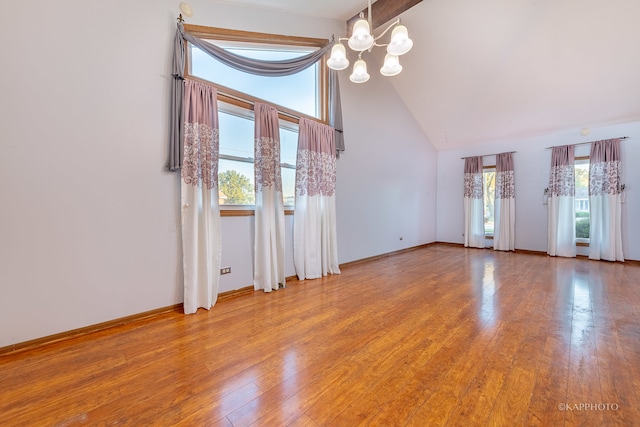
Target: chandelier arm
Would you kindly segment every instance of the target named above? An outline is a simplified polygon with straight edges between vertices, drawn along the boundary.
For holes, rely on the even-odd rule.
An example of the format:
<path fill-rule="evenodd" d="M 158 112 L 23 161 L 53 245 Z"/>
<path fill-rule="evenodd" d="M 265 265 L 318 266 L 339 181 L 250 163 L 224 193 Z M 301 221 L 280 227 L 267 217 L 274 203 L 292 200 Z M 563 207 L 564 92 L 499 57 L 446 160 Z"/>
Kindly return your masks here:
<path fill-rule="evenodd" d="M 400 19 L 397 19 L 392 23 L 378 36 L 373 39 L 376 40 L 380 38 L 386 34 L 392 28 L 400 23 Z"/>

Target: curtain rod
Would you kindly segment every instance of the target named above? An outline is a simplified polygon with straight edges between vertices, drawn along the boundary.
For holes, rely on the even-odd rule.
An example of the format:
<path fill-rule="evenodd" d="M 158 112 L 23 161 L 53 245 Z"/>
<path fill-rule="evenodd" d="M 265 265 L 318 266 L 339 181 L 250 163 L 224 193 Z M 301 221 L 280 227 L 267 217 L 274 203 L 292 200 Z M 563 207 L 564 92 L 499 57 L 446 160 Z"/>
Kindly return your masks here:
<path fill-rule="evenodd" d="M 596 140 L 598 141 L 593 141 L 577 143 L 573 144 L 565 144 L 575 146 L 589 144 L 600 141 L 603 141 L 601 140 Z M 617 139 L 624 140 L 630 138 L 627 136 L 623 136 L 625 137 L 611 138 L 607 138 L 610 139 Z M 551 149 L 557 147 L 562 146 L 564 145 L 558 145 L 560 146 L 555 146 L 547 147 L 544 149 Z"/>
<path fill-rule="evenodd" d="M 227 97 L 234 100 L 244 103 L 254 108 L 256 102 L 262 102 L 275 107 L 279 114 L 284 115 L 293 119 L 299 120 L 303 116 L 297 115 L 289 111 L 286 111 L 279 107 L 272 104 L 267 101 L 258 101 L 245 98 L 247 97 L 242 97 L 226 91 L 224 89 L 218 88 L 218 93 L 224 97 Z"/>
<path fill-rule="evenodd" d="M 290 118 L 292 122 L 299 123 L 300 119 L 304 118 L 318 122 L 318 123 L 327 124 L 326 122 L 318 118 L 300 113 L 294 112 L 278 105 L 273 104 L 268 101 L 247 99 L 247 97 L 242 97 L 231 92 L 235 92 L 225 87 L 213 85 L 207 81 L 196 78 L 193 80 L 200 80 L 207 84 L 217 88 L 219 95 L 245 104 L 251 108 L 252 110 L 256 102 L 261 102 L 275 107 L 279 115 Z M 191 75 L 190 78 L 194 78 Z M 222 102 L 224 102 L 223 98 Z"/>
<path fill-rule="evenodd" d="M 274 106 L 277 110 L 279 115 L 290 118 L 294 122 L 298 123 L 302 117 L 322 123 L 326 123 L 319 119 L 306 115 L 294 112 L 265 100 L 257 99 L 259 98 L 250 99 L 234 90 L 224 86 L 215 84 L 202 78 L 190 75 L 186 75 L 189 79 L 200 82 L 212 87 L 216 88 L 218 93 L 223 98 L 229 98 L 226 102 L 231 104 L 228 100 L 236 101 L 236 102 L 244 104 L 244 108 L 253 109 L 256 102 L 262 102 Z M 223 99 L 220 101 L 225 102 L 225 100 Z"/>
<path fill-rule="evenodd" d="M 491 154 L 487 154 L 480 156 L 471 156 L 461 157 L 461 159 L 464 159 L 474 157 L 482 157 L 495 155 L 507 153 L 516 153 L 516 151 L 508 151 L 510 152 L 496 153 Z"/>

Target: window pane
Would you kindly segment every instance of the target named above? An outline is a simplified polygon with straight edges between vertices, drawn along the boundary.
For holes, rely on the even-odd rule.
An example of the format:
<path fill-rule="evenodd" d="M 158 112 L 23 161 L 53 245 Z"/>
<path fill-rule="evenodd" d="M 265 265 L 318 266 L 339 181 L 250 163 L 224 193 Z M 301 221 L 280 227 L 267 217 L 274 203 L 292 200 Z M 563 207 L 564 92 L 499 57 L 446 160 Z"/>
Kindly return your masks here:
<path fill-rule="evenodd" d="M 281 163 L 295 167 L 296 163 L 297 151 L 298 135 L 298 131 L 291 129 L 287 127 L 280 127 L 281 149 Z"/>
<path fill-rule="evenodd" d="M 219 115 L 220 143 L 220 156 L 230 156 L 253 159 L 254 155 L 254 138 L 255 132 L 253 115 L 252 111 L 243 110 L 243 114 L 245 114 L 249 117 L 242 117 L 237 114 L 234 114 L 220 110 Z M 224 108 L 222 103 L 220 108 Z"/>
<path fill-rule="evenodd" d="M 219 108 L 225 108 L 229 111 L 219 111 L 220 146 L 219 175 L 219 197 L 220 205 L 253 205 L 255 201 L 253 160 L 254 152 L 254 122 L 251 111 L 242 110 L 242 114 L 249 117 L 241 116 L 230 106 L 221 103 Z M 223 158 L 227 155 L 248 160 L 242 161 Z"/>
<path fill-rule="evenodd" d="M 484 204 L 484 221 L 485 235 L 494 235 L 494 211 L 495 189 L 495 170 L 491 169 L 483 171 L 483 184 L 484 188 L 483 192 Z"/>
<path fill-rule="evenodd" d="M 219 62 L 197 48 L 191 46 L 191 74 L 207 80 L 308 115 L 319 118 L 318 97 L 318 68 L 317 64 L 291 76 L 275 77 L 259 76 L 238 71 Z M 277 50 L 253 47 L 241 48 L 232 48 L 224 47 L 230 52 L 252 58 L 274 60 L 288 59 L 303 56 L 315 50 L 307 48 L 303 50 L 284 46 L 278 46 Z"/>
<path fill-rule="evenodd" d="M 220 205 L 254 205 L 255 201 L 254 184 L 254 174 L 253 163 L 249 163 L 223 159 L 219 159 L 219 197 Z"/>
<path fill-rule="evenodd" d="M 589 207 L 589 195 L 588 191 L 589 185 L 589 160 L 587 159 L 575 161 L 575 198 L 576 232 L 576 239 L 589 239 L 590 220 Z"/>
<path fill-rule="evenodd" d="M 293 125 L 287 124 L 280 127 L 281 149 L 282 178 L 284 205 L 288 207 L 293 207 L 295 194 L 295 182 L 298 136 L 297 125 Z"/>
<path fill-rule="evenodd" d="M 295 178 L 296 170 L 289 168 L 282 168 L 281 171 L 282 175 L 283 193 L 284 206 L 292 208 L 294 206 L 295 188 Z"/>

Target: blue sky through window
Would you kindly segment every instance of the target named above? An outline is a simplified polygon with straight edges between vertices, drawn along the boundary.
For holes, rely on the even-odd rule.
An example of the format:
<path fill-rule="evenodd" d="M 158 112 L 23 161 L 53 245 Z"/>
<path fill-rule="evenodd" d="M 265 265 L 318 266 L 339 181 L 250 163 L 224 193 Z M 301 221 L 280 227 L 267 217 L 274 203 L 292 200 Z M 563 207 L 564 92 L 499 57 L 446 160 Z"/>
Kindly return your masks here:
<path fill-rule="evenodd" d="M 318 94 L 318 64 L 312 66 L 301 72 L 291 76 L 277 77 L 264 77 L 240 72 L 219 62 L 196 48 L 191 48 L 192 55 L 191 74 L 210 81 L 299 112 L 310 116 L 319 118 L 320 112 L 317 104 Z M 278 51 L 266 49 L 250 48 L 228 48 L 227 50 L 233 53 L 257 59 L 277 60 L 294 58 L 308 54 L 313 50 L 304 50 Z"/>

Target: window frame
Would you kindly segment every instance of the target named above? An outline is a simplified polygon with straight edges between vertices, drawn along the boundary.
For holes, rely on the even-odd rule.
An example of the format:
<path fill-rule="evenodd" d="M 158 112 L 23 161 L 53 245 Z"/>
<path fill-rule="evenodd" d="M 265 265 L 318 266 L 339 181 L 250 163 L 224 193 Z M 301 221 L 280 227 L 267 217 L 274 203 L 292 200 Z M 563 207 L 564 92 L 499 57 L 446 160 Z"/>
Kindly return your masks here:
<path fill-rule="evenodd" d="M 489 172 L 492 171 L 496 174 L 496 165 L 483 165 L 483 210 L 484 208 L 485 203 L 484 202 L 484 198 L 486 193 L 486 189 L 484 188 L 485 182 L 485 172 Z M 494 224 L 494 229 L 493 233 L 489 234 L 488 235 L 485 227 L 485 234 L 484 232 L 485 239 L 493 240 L 494 239 L 495 229 L 495 221 Z M 495 208 L 495 189 L 494 191 L 494 198 L 493 202 L 494 208 Z M 483 226 L 484 224 L 484 211 L 483 213 Z M 495 175 L 494 177 L 494 188 L 495 186 Z M 494 217 L 495 215 L 495 209 L 494 210 Z"/>
<path fill-rule="evenodd" d="M 320 118 L 308 115 L 274 103 L 193 75 L 191 73 L 191 56 L 188 42 L 185 40 L 185 63 L 184 76 L 211 86 L 217 89 L 219 102 L 228 104 L 251 112 L 255 102 L 267 103 L 274 106 L 278 111 L 278 120 L 298 125 L 301 117 L 327 124 L 329 115 L 329 98 L 328 89 L 329 69 L 326 63 L 326 58 L 322 58 L 318 63 L 318 97 Z M 292 36 L 236 30 L 187 24 L 183 24 L 185 31 L 198 38 L 225 41 L 233 41 L 259 44 L 278 45 L 321 48 L 328 43 L 327 39 Z M 255 216 L 255 205 L 231 205 L 227 207 L 220 205 L 220 216 Z M 290 165 L 281 163 L 281 168 L 296 169 Z M 293 215 L 293 209 L 285 209 L 285 215 Z M 233 160 L 247 161 L 248 159 L 228 159 Z"/>
<path fill-rule="evenodd" d="M 586 160 L 589 167 L 590 167 L 590 155 L 584 156 L 574 156 L 574 184 L 577 177 L 575 172 L 576 170 L 577 162 L 582 162 Z M 576 235 L 575 242 L 576 247 L 590 247 L 590 238 L 578 238 Z M 575 208 L 575 194 L 574 196 L 574 227 L 577 227 L 577 218 Z M 590 223 L 590 206 L 589 208 L 589 225 Z M 589 195 L 587 193 L 587 200 L 589 199 Z M 590 234 L 590 228 L 589 230 L 589 236 Z"/>
<path fill-rule="evenodd" d="M 319 86 L 320 118 L 314 117 L 236 90 L 195 76 L 191 74 L 191 66 L 190 49 L 188 49 L 188 42 L 185 41 L 185 65 L 184 76 L 210 85 L 218 89 L 218 98 L 221 102 L 225 102 L 239 107 L 251 110 L 255 102 L 267 103 L 276 107 L 281 120 L 298 123 L 300 118 L 306 118 L 328 124 L 328 110 L 329 106 L 328 97 L 328 85 L 329 69 L 326 63 L 326 58 L 322 58 L 319 62 Z M 321 48 L 328 43 L 328 39 L 311 38 L 244 31 L 202 26 L 189 24 L 184 24 L 185 31 L 199 38 L 226 41 L 232 41 L 271 45 L 278 44 L 290 46 L 309 47 Z"/>

